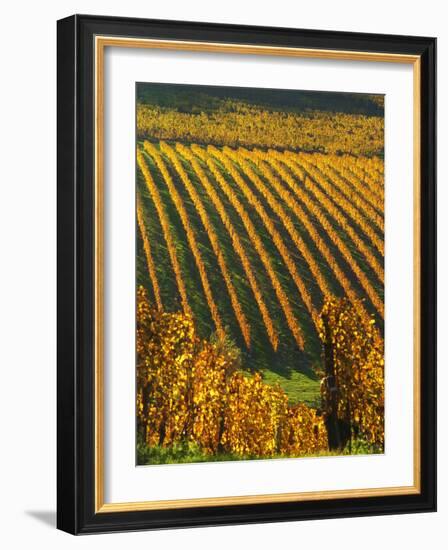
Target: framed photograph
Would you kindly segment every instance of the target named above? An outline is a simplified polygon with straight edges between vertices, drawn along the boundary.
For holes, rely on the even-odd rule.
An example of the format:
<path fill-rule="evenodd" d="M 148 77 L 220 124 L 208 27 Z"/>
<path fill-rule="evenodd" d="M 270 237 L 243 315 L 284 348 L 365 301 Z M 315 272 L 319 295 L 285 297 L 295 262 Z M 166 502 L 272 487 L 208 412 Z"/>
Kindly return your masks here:
<path fill-rule="evenodd" d="M 436 40 L 431 38 L 74 15 L 58 22 L 58 527 L 72 534 L 433 511 L 436 506 L 436 403 L 435 92 Z"/>

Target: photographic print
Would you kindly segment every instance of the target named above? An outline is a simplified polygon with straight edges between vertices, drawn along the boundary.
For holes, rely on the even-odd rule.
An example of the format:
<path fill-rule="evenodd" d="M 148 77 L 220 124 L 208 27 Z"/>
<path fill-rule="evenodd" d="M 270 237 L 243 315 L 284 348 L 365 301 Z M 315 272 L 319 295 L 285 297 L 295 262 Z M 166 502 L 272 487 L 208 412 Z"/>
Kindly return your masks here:
<path fill-rule="evenodd" d="M 58 388 L 57 527 L 76 534 L 436 511 L 436 38 L 79 15 L 58 20 Z"/>
<path fill-rule="evenodd" d="M 137 465 L 191 462 L 382 453 L 384 449 L 384 96 L 351 93 L 140 83 L 136 84 L 136 218 Z"/>

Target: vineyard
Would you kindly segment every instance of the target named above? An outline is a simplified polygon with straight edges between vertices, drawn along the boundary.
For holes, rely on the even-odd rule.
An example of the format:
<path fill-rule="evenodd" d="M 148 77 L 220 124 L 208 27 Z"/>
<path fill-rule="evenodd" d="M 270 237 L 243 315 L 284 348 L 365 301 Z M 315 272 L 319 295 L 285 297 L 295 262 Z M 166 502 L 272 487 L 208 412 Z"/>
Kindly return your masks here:
<path fill-rule="evenodd" d="M 200 339 L 232 340 L 241 351 L 242 370 L 261 371 L 264 382 L 281 387 L 291 406 L 301 402 L 316 407 L 320 401 L 320 379 L 317 372 L 322 362 L 322 331 L 320 313 L 325 303 L 336 297 L 344 297 L 364 325 L 378 327 L 378 339 L 383 331 L 384 313 L 384 164 L 380 157 L 270 149 L 265 147 L 201 145 L 183 142 L 141 140 L 137 147 L 137 283 L 147 289 L 149 301 L 160 314 L 181 312 L 192 321 Z M 235 384 L 258 384 L 257 380 L 235 378 Z M 286 415 L 298 414 L 295 408 Z"/>

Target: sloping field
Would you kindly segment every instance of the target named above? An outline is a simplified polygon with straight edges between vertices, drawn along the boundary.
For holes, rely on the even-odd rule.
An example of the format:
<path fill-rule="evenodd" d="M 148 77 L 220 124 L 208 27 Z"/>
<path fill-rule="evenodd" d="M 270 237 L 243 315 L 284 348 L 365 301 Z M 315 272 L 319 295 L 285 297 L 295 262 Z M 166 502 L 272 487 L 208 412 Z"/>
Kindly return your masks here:
<path fill-rule="evenodd" d="M 383 327 L 384 305 L 384 218 L 383 163 L 382 159 L 353 156 L 193 145 L 169 142 L 153 143 L 145 140 L 137 145 L 137 221 L 138 229 L 137 282 L 147 288 L 155 305 L 166 311 L 183 311 L 192 315 L 202 337 L 230 335 L 243 352 L 243 367 L 263 371 L 268 382 L 278 381 L 293 401 L 317 402 L 320 384 L 312 368 L 319 366 L 321 350 L 316 325 L 324 297 L 328 295 L 347 296 L 366 319 L 373 313 L 379 327 Z"/>

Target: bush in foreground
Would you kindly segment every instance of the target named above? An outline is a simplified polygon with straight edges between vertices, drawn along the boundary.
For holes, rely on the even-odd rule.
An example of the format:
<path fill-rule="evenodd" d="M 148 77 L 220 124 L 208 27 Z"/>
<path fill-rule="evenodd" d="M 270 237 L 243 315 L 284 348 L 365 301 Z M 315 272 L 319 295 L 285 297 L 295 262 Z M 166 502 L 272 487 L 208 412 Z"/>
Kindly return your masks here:
<path fill-rule="evenodd" d="M 232 353 L 227 344 L 202 340 L 197 336 L 192 318 L 183 313 L 164 313 L 150 306 L 144 287 L 139 287 L 137 297 L 137 415 L 139 432 L 145 444 L 152 448 L 174 447 L 191 443 L 207 455 L 225 454 L 254 457 L 299 456 L 322 452 L 328 449 L 324 418 L 307 405 L 288 406 L 286 394 L 281 388 L 264 383 L 259 373 L 249 374 L 239 369 L 238 354 Z"/>

